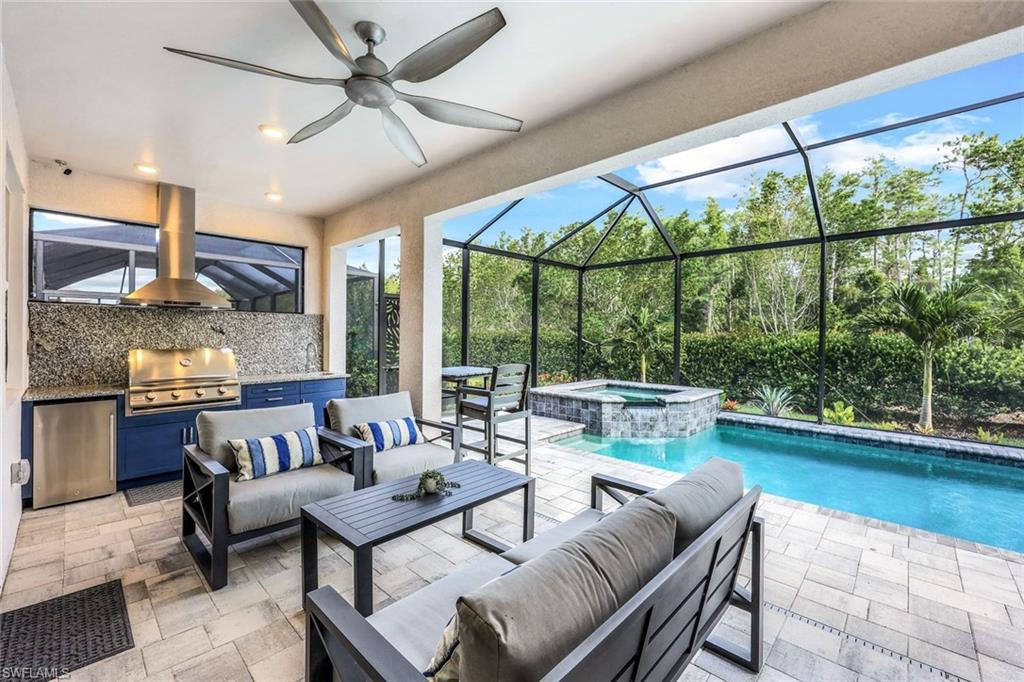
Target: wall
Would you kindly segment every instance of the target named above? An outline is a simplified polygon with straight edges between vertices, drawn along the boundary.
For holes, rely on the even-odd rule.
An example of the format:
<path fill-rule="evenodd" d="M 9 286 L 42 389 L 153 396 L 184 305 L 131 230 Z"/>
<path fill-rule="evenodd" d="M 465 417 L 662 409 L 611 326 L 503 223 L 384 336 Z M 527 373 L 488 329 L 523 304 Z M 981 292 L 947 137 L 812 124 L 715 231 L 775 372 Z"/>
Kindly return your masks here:
<path fill-rule="evenodd" d="M 32 160 L 29 165 L 29 203 L 31 207 L 151 224 L 158 223 L 156 183 L 122 179 L 75 169 L 72 175 L 66 177 L 52 161 Z M 197 188 L 197 230 L 201 232 L 273 242 L 306 248 L 304 289 L 306 313 L 322 314 L 322 241 L 323 223 L 321 219 L 280 213 L 227 203 L 205 195 Z"/>
<path fill-rule="evenodd" d="M 443 218 L 492 205 L 520 196 L 796 117 L 878 92 L 1020 50 L 1022 32 L 1005 33 L 1024 25 L 1024 2 L 832 2 L 700 59 L 470 157 L 428 173 L 416 180 L 328 217 L 324 234 L 325 279 L 330 271 L 329 259 L 345 253 L 331 248 L 395 225 L 402 233 L 401 387 L 412 392 L 416 407 L 427 417 L 439 415 L 441 299 L 433 293 L 441 290 L 440 223 Z M 344 286 L 324 291 L 329 316 L 334 298 L 344 296 Z M 344 333 L 344 320 L 327 320 L 331 334 Z M 343 366 L 344 358 L 330 357 L 331 368 Z M 998 37 L 985 43 L 968 44 L 990 36 Z"/>
<path fill-rule="evenodd" d="M 7 282 L 7 309 L 0 325 L 0 335 L 7 343 L 7 353 L 0 357 L 0 424 L 3 430 L 0 440 L 0 587 L 6 576 L 21 516 L 21 488 L 12 484 L 10 476 L 11 464 L 20 460 L 21 393 L 27 382 L 26 342 L 27 338 L 27 313 L 24 301 L 27 278 L 27 257 L 24 249 L 27 220 L 26 188 L 28 180 L 28 161 L 22 137 L 18 111 L 3 57 L 3 47 L 0 43 L 0 218 L 4 226 L 3 237 L 0 241 L 0 282 Z"/>
<path fill-rule="evenodd" d="M 203 347 L 229 347 L 234 350 L 240 375 L 288 373 L 319 370 L 322 365 L 322 316 L 308 315 L 177 309 L 104 305 L 46 303 L 29 303 L 29 369 L 31 386 L 91 385 L 124 385 L 127 381 L 127 356 L 129 350 L 140 347 L 162 349 Z"/>

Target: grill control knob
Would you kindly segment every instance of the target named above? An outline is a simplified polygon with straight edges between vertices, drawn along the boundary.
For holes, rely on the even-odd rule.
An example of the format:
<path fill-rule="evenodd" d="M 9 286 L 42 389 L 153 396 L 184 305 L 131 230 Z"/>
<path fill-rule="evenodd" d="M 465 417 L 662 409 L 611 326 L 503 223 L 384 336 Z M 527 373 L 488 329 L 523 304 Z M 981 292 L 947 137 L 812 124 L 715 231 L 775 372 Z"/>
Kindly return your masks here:
<path fill-rule="evenodd" d="M 181 391 L 177 390 L 171 391 L 171 395 L 172 399 L 177 399 L 181 397 Z"/>
<path fill-rule="evenodd" d="M 148 401 L 154 401 L 157 397 L 156 393 L 155 393 L 151 391 L 145 394 L 145 400 Z"/>
<path fill-rule="evenodd" d="M 229 389 L 224 386 L 222 386 L 218 388 L 218 393 L 222 395 L 227 394 Z"/>
<path fill-rule="evenodd" d="M 195 394 L 197 397 L 201 397 L 205 395 L 205 389 L 201 388 L 197 388 L 195 391 Z"/>

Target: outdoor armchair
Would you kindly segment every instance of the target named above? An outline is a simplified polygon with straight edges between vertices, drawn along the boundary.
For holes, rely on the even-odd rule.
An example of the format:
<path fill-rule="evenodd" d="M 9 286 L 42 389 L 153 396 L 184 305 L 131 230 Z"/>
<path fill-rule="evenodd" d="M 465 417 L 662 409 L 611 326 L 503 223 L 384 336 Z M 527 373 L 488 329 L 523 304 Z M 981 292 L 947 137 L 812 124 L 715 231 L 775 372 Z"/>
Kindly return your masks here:
<path fill-rule="evenodd" d="M 413 412 L 410 396 L 408 391 L 372 397 L 336 399 L 330 400 L 325 407 L 325 423 L 330 424 L 335 433 L 364 448 L 364 455 L 360 460 L 365 469 L 362 474 L 367 484 L 386 482 L 422 473 L 427 470 L 461 461 L 461 428 L 455 425 L 416 417 Z M 427 441 L 375 452 L 372 444 L 359 439 L 355 428 L 358 424 L 399 419 L 411 416 L 419 427 L 440 432 L 438 436 L 425 434 Z"/>
<path fill-rule="evenodd" d="M 364 459 L 372 455 L 372 449 L 362 442 L 324 428 L 317 429 L 323 464 L 244 481 L 235 480 L 236 465 L 233 451 L 228 441 L 232 439 L 259 438 L 308 428 L 315 425 L 312 404 L 300 404 L 264 409 L 201 412 L 197 418 L 198 444 L 185 446 L 183 456 L 182 539 L 211 589 L 216 590 L 227 584 L 228 547 L 233 544 L 298 525 L 302 505 L 363 487 L 368 484 Z"/>

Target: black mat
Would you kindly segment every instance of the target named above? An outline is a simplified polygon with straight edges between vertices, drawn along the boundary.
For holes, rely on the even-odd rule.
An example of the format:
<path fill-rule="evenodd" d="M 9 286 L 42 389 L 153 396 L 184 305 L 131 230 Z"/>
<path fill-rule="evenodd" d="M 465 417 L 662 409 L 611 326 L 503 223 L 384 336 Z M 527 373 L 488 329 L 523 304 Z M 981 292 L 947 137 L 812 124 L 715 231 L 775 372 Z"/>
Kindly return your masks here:
<path fill-rule="evenodd" d="M 130 649 L 134 646 L 132 633 L 120 580 L 115 580 L 66 595 L 0 614 L 0 671 L 15 678 L 38 680 L 51 680 L 95 662 Z"/>
<path fill-rule="evenodd" d="M 182 496 L 182 481 L 179 479 L 168 481 L 126 490 L 124 492 L 128 506 L 135 506 L 168 499 L 171 499 Z"/>

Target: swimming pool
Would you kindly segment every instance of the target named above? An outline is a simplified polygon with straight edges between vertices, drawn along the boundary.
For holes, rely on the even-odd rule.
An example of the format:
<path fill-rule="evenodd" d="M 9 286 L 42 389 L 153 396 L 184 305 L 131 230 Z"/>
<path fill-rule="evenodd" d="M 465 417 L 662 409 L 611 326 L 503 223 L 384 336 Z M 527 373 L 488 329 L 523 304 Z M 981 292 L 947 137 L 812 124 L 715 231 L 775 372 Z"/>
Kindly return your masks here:
<path fill-rule="evenodd" d="M 690 471 L 711 456 L 725 457 L 743 465 L 746 485 L 760 484 L 768 493 L 1013 550 L 1024 552 L 1024 469 L 826 440 L 812 437 L 719 424 L 713 428 L 686 438 L 639 439 L 635 438 L 604 438 L 586 435 L 557 442 L 563 446 L 682 473 Z"/>

